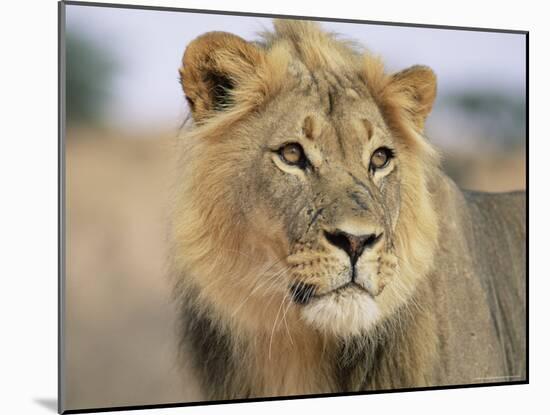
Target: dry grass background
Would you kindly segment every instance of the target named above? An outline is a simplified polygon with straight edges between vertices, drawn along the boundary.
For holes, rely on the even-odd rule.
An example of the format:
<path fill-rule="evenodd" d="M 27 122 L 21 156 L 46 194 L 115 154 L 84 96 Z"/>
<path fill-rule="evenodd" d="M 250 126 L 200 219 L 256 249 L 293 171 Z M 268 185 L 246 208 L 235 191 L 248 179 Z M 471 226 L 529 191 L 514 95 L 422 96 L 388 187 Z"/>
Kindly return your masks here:
<path fill-rule="evenodd" d="M 70 409 L 190 401 L 201 399 L 192 376 L 179 373 L 175 360 L 174 316 L 165 261 L 166 257 L 165 222 L 168 192 L 167 186 L 172 167 L 171 139 L 160 135 L 154 139 L 142 137 L 134 138 L 83 131 L 69 131 L 66 152 L 67 272 L 66 277 L 66 407 Z"/>
<path fill-rule="evenodd" d="M 195 401 L 200 399 L 197 383 L 187 371 L 179 372 L 175 362 L 174 309 L 170 300 L 170 286 L 166 271 L 166 217 L 168 202 L 168 186 L 173 170 L 173 133 L 131 137 L 111 132 L 78 129 L 68 131 L 66 151 L 66 210 L 67 214 L 66 255 L 67 260 L 66 293 L 66 407 L 70 409 Z M 495 191 L 525 188 L 525 152 L 520 152 L 490 160 L 484 157 L 474 160 L 454 160 L 449 163 L 451 171 L 457 172 L 461 184 L 471 188 Z"/>

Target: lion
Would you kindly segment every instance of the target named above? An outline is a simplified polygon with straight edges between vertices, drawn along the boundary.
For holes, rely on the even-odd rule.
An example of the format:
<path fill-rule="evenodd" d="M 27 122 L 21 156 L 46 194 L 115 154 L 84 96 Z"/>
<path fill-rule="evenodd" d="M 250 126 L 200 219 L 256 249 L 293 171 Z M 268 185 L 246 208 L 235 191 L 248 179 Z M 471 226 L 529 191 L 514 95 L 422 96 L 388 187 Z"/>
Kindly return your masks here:
<path fill-rule="evenodd" d="M 175 297 L 178 303 L 180 348 L 190 361 L 208 399 L 221 400 L 501 382 L 526 382 L 526 280 L 525 193 L 488 194 L 460 190 L 441 168 L 438 152 L 425 136 L 424 125 L 436 98 L 436 75 L 426 66 L 415 66 L 396 73 L 387 73 L 381 59 L 307 21 L 275 20 L 273 32 L 263 33 L 260 41 L 250 42 L 226 32 L 209 32 L 193 40 L 185 50 L 179 77 L 193 117 L 178 139 L 178 165 L 170 230 Z"/>

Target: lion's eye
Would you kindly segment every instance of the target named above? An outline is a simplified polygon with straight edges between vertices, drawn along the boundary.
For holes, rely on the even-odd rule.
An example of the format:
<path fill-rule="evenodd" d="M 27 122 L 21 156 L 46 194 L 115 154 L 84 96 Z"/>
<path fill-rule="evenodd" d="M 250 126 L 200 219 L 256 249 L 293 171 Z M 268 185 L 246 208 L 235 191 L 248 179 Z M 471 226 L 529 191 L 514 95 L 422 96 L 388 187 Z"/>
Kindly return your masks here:
<path fill-rule="evenodd" d="M 297 143 L 289 143 L 284 145 L 284 146 L 280 148 L 279 153 L 281 157 L 287 164 L 301 167 L 301 168 L 305 167 L 307 160 L 303 149 L 301 145 Z"/>
<path fill-rule="evenodd" d="M 372 154 L 370 162 L 370 169 L 374 171 L 375 170 L 381 169 L 387 166 L 390 160 L 393 156 L 393 151 L 386 147 L 379 148 Z"/>

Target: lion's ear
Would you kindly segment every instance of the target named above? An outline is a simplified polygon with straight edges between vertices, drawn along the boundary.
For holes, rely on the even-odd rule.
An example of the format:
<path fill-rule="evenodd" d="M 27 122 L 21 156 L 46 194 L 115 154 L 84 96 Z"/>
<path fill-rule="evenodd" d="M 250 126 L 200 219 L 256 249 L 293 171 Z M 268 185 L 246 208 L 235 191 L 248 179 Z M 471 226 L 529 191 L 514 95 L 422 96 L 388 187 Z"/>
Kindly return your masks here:
<path fill-rule="evenodd" d="M 212 115 L 217 111 L 221 111 L 232 106 L 234 102 L 234 89 L 241 83 L 253 76 L 258 67 L 264 62 L 263 50 L 235 35 L 223 32 L 209 32 L 193 40 L 187 47 L 182 60 L 182 66 L 179 71 L 182 86 L 195 121 L 200 121 Z"/>
<path fill-rule="evenodd" d="M 424 129 L 424 124 L 427 117 L 431 111 L 436 95 L 436 77 L 433 71 L 429 68 L 425 66 L 414 66 L 392 75 L 391 75 L 384 89 L 383 95 L 387 100 L 392 101 L 394 107 L 402 108 L 415 126 L 421 133 Z"/>

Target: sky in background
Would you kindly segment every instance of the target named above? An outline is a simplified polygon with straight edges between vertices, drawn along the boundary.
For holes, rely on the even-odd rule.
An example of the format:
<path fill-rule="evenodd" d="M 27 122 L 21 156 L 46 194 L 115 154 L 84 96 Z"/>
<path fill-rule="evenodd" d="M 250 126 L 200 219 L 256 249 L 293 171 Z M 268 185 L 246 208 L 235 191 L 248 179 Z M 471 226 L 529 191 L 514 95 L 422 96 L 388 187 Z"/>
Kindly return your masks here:
<path fill-rule="evenodd" d="M 68 32 L 78 32 L 99 46 L 108 50 L 114 58 L 118 68 L 114 79 L 108 113 L 110 121 L 117 127 L 126 129 L 173 128 L 180 125 L 187 111 L 179 83 L 177 70 L 186 45 L 197 36 L 212 30 L 232 32 L 248 40 L 257 39 L 257 32 L 272 28 L 271 19 L 193 13 L 123 9 L 68 5 L 66 19 Z M 415 64 L 429 65 L 438 75 L 438 95 L 442 97 L 460 91 L 476 89 L 494 90 L 524 96 L 525 92 L 525 39 L 524 35 L 362 24 L 322 22 L 321 26 L 358 42 L 371 51 L 382 56 L 389 70 L 399 70 Z"/>

